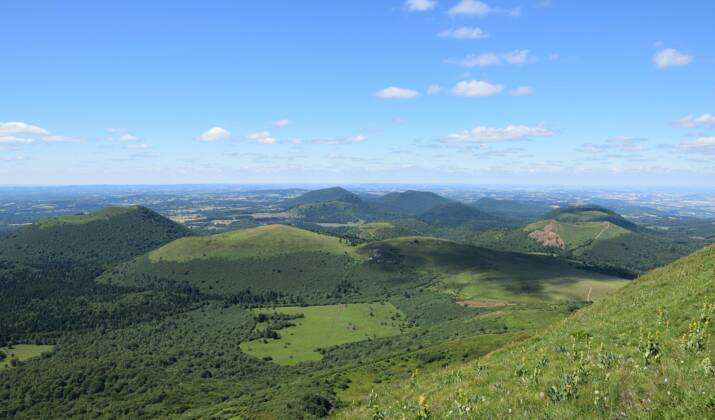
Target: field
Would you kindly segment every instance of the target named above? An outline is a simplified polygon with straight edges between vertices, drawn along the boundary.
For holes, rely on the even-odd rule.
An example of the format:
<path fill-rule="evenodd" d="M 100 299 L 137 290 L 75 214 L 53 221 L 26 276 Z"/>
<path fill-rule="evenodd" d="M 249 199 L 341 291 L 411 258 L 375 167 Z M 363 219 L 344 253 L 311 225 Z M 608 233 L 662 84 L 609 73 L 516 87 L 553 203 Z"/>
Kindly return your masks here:
<path fill-rule="evenodd" d="M 362 303 L 304 307 L 285 307 L 273 309 L 262 308 L 253 310 L 254 314 L 265 313 L 263 314 L 279 313 L 291 315 L 301 314 L 305 317 L 289 321 L 296 325 L 278 330 L 280 339 L 260 339 L 241 343 L 241 350 L 251 355 L 262 359 L 270 357 L 273 362 L 283 365 L 292 365 L 308 361 L 318 361 L 323 357 L 317 349 L 355 342 L 400 334 L 404 315 L 390 303 L 380 303 L 372 304 Z M 265 328 L 265 325 L 258 324 L 257 329 Z"/>
<path fill-rule="evenodd" d="M 38 357 L 43 353 L 52 351 L 53 347 L 52 345 L 17 344 L 11 347 L 0 347 L 0 353 L 2 353 L 6 356 L 4 360 L 0 361 L 0 370 L 10 367 L 11 360 L 16 359 L 19 361 L 24 361 Z"/>

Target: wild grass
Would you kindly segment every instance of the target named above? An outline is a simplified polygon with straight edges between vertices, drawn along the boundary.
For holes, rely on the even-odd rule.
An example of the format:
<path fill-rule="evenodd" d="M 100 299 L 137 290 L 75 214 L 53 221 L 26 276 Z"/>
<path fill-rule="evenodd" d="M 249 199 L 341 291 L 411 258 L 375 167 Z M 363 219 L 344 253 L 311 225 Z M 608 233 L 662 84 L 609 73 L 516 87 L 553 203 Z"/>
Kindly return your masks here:
<path fill-rule="evenodd" d="M 320 350 L 343 344 L 400 334 L 404 321 L 404 314 L 389 303 L 378 303 L 374 304 L 360 303 L 334 305 L 299 307 L 262 308 L 253 310 L 253 314 L 286 314 L 290 315 L 303 314 L 302 318 L 291 319 L 288 323 L 295 324 L 275 331 L 281 336 L 277 339 L 263 338 L 241 343 L 241 350 L 252 356 L 284 365 L 292 365 L 308 361 L 319 361 L 322 357 Z M 268 325 L 259 323 L 257 330 L 265 329 Z"/>
<path fill-rule="evenodd" d="M 713 366 L 715 344 L 712 339 L 715 295 L 715 246 L 643 276 L 614 295 L 601 300 L 563 321 L 552 325 L 525 342 L 513 344 L 482 359 L 439 372 L 418 376 L 413 380 L 380 389 L 370 401 L 339 414 L 341 418 L 415 418 L 424 412 L 433 418 L 711 418 L 715 409 L 715 370 Z"/>

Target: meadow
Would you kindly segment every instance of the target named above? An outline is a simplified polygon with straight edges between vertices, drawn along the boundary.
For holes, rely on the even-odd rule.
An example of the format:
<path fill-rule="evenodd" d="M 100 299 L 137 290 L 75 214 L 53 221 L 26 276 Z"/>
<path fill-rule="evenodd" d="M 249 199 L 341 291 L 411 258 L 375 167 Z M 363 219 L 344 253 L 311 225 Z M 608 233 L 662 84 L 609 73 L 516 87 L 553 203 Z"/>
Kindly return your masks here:
<path fill-rule="evenodd" d="M 21 362 L 29 360 L 40 356 L 44 353 L 51 352 L 54 346 L 49 345 L 21 344 L 17 344 L 12 346 L 0 347 L 0 357 L 5 357 L 0 359 L 0 370 L 7 368 L 12 367 L 12 360 L 14 359 Z"/>
<path fill-rule="evenodd" d="M 267 308 L 253 309 L 253 314 L 282 314 L 293 315 L 302 314 L 302 318 L 290 319 L 292 325 L 277 331 L 281 338 L 263 338 L 241 343 L 241 350 L 252 356 L 284 365 L 292 365 L 307 361 L 317 361 L 323 358 L 319 350 L 343 344 L 395 335 L 400 333 L 404 323 L 404 314 L 389 303 L 360 303 L 318 306 Z M 258 323 L 256 327 L 258 331 L 267 327 L 266 323 Z"/>

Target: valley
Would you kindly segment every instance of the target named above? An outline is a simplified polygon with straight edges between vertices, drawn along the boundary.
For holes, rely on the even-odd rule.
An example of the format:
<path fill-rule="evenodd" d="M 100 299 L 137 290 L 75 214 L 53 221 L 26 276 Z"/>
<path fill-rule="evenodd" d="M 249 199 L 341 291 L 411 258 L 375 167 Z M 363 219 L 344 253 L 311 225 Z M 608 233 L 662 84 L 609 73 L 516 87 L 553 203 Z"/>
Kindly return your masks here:
<path fill-rule="evenodd" d="M 0 298 L 4 304 L 0 316 L 0 345 L 15 348 L 15 361 L 0 373 L 13 387 L 0 387 L 0 414 L 13 417 L 41 417 L 59 409 L 79 418 L 107 414 L 132 417 L 311 418 L 348 413 L 384 412 L 399 417 L 407 414 L 390 405 L 391 390 L 406 386 L 412 391 L 434 377 L 451 373 L 531 342 L 632 289 L 632 270 L 665 264 L 687 252 L 689 246 L 663 234 L 655 234 L 608 209 L 591 205 L 553 207 L 506 203 L 503 215 L 496 201 L 483 201 L 484 209 L 433 193 L 410 190 L 377 196 L 357 195 L 339 187 L 278 200 L 275 214 L 290 214 L 280 225 L 266 208 L 252 207 L 261 218 L 241 228 L 215 232 L 187 228 L 143 206 L 112 207 L 94 212 L 41 220 L 8 233 L 0 241 Z M 544 243 L 543 231 L 559 238 Z"/>

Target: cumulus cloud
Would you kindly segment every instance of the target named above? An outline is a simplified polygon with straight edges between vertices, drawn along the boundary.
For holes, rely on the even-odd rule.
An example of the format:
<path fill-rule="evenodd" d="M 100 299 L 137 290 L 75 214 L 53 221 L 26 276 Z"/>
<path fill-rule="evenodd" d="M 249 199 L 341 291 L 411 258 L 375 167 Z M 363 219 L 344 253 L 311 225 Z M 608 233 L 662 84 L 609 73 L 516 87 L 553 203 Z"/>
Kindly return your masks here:
<path fill-rule="evenodd" d="M 270 132 L 266 131 L 262 131 L 260 132 L 256 132 L 250 133 L 245 136 L 246 139 L 260 144 L 274 144 L 278 141 L 273 137 L 271 136 Z"/>
<path fill-rule="evenodd" d="M 0 122 L 0 135 L 45 135 L 49 133 L 46 129 L 26 123 L 22 122 Z"/>
<path fill-rule="evenodd" d="M 390 86 L 376 92 L 375 95 L 380 98 L 385 99 L 408 99 L 418 97 L 420 92 L 410 89 L 393 86 Z"/>
<path fill-rule="evenodd" d="M 426 11 L 433 9 L 437 5 L 437 1 L 433 0 L 406 0 L 404 4 L 405 9 L 409 11 L 415 12 Z"/>
<path fill-rule="evenodd" d="M 290 121 L 287 119 L 281 119 L 276 121 L 272 124 L 276 127 L 284 127 L 288 125 Z"/>
<path fill-rule="evenodd" d="M 473 39 L 480 39 L 487 38 L 489 35 L 482 30 L 481 28 L 477 27 L 465 27 L 467 26 L 453 29 L 447 29 L 442 31 L 437 34 L 437 37 L 442 38 L 449 38 L 462 40 Z"/>
<path fill-rule="evenodd" d="M 670 67 L 677 66 L 685 66 L 691 63 L 694 58 L 690 55 L 684 54 L 672 48 L 666 48 L 656 53 L 653 58 L 653 61 L 658 68 L 663 69 Z"/>
<path fill-rule="evenodd" d="M 706 126 L 715 127 L 715 116 L 708 113 L 696 117 L 692 115 L 688 115 L 677 120 L 674 124 L 675 126 L 683 128 L 692 128 L 702 126 Z"/>
<path fill-rule="evenodd" d="M 493 84 L 483 81 L 472 80 L 470 81 L 459 81 L 451 90 L 452 94 L 460 96 L 479 97 L 489 96 L 498 94 L 502 92 L 504 88 L 504 86 L 500 84 Z"/>
<path fill-rule="evenodd" d="M 446 140 L 450 142 L 490 143 L 497 142 L 520 140 L 532 138 L 542 138 L 555 136 L 556 132 L 548 129 L 542 126 L 509 125 L 505 127 L 490 127 L 480 126 L 469 130 L 465 130 L 447 135 Z"/>
<path fill-rule="evenodd" d="M 198 141 L 203 142 L 210 142 L 227 140 L 231 138 L 231 133 L 227 130 L 221 127 L 213 127 L 201 134 L 197 139 Z"/>
<path fill-rule="evenodd" d="M 533 94 L 533 90 L 531 87 L 527 86 L 521 86 L 512 90 L 511 93 L 514 96 L 528 96 Z"/>
<path fill-rule="evenodd" d="M 506 14 L 512 16 L 518 16 L 522 13 L 520 8 L 513 8 L 505 9 L 492 7 L 484 2 L 476 0 L 462 0 L 448 10 L 448 14 L 452 16 L 463 16 L 467 17 L 478 16 L 480 17 L 495 13 L 500 14 Z"/>
<path fill-rule="evenodd" d="M 518 65 L 525 64 L 536 61 L 536 59 L 530 55 L 529 50 L 516 50 L 511 52 L 499 53 L 490 52 L 474 55 L 469 55 L 459 60 L 449 60 L 449 62 L 458 64 L 464 67 L 470 68 L 473 67 L 482 67 L 506 64 Z"/>
<path fill-rule="evenodd" d="M 476 0 L 461 0 L 461 1 L 448 10 L 448 14 L 455 16 L 459 15 L 474 16 L 483 16 L 487 15 L 492 12 L 492 8 L 487 4 L 483 2 Z"/>

